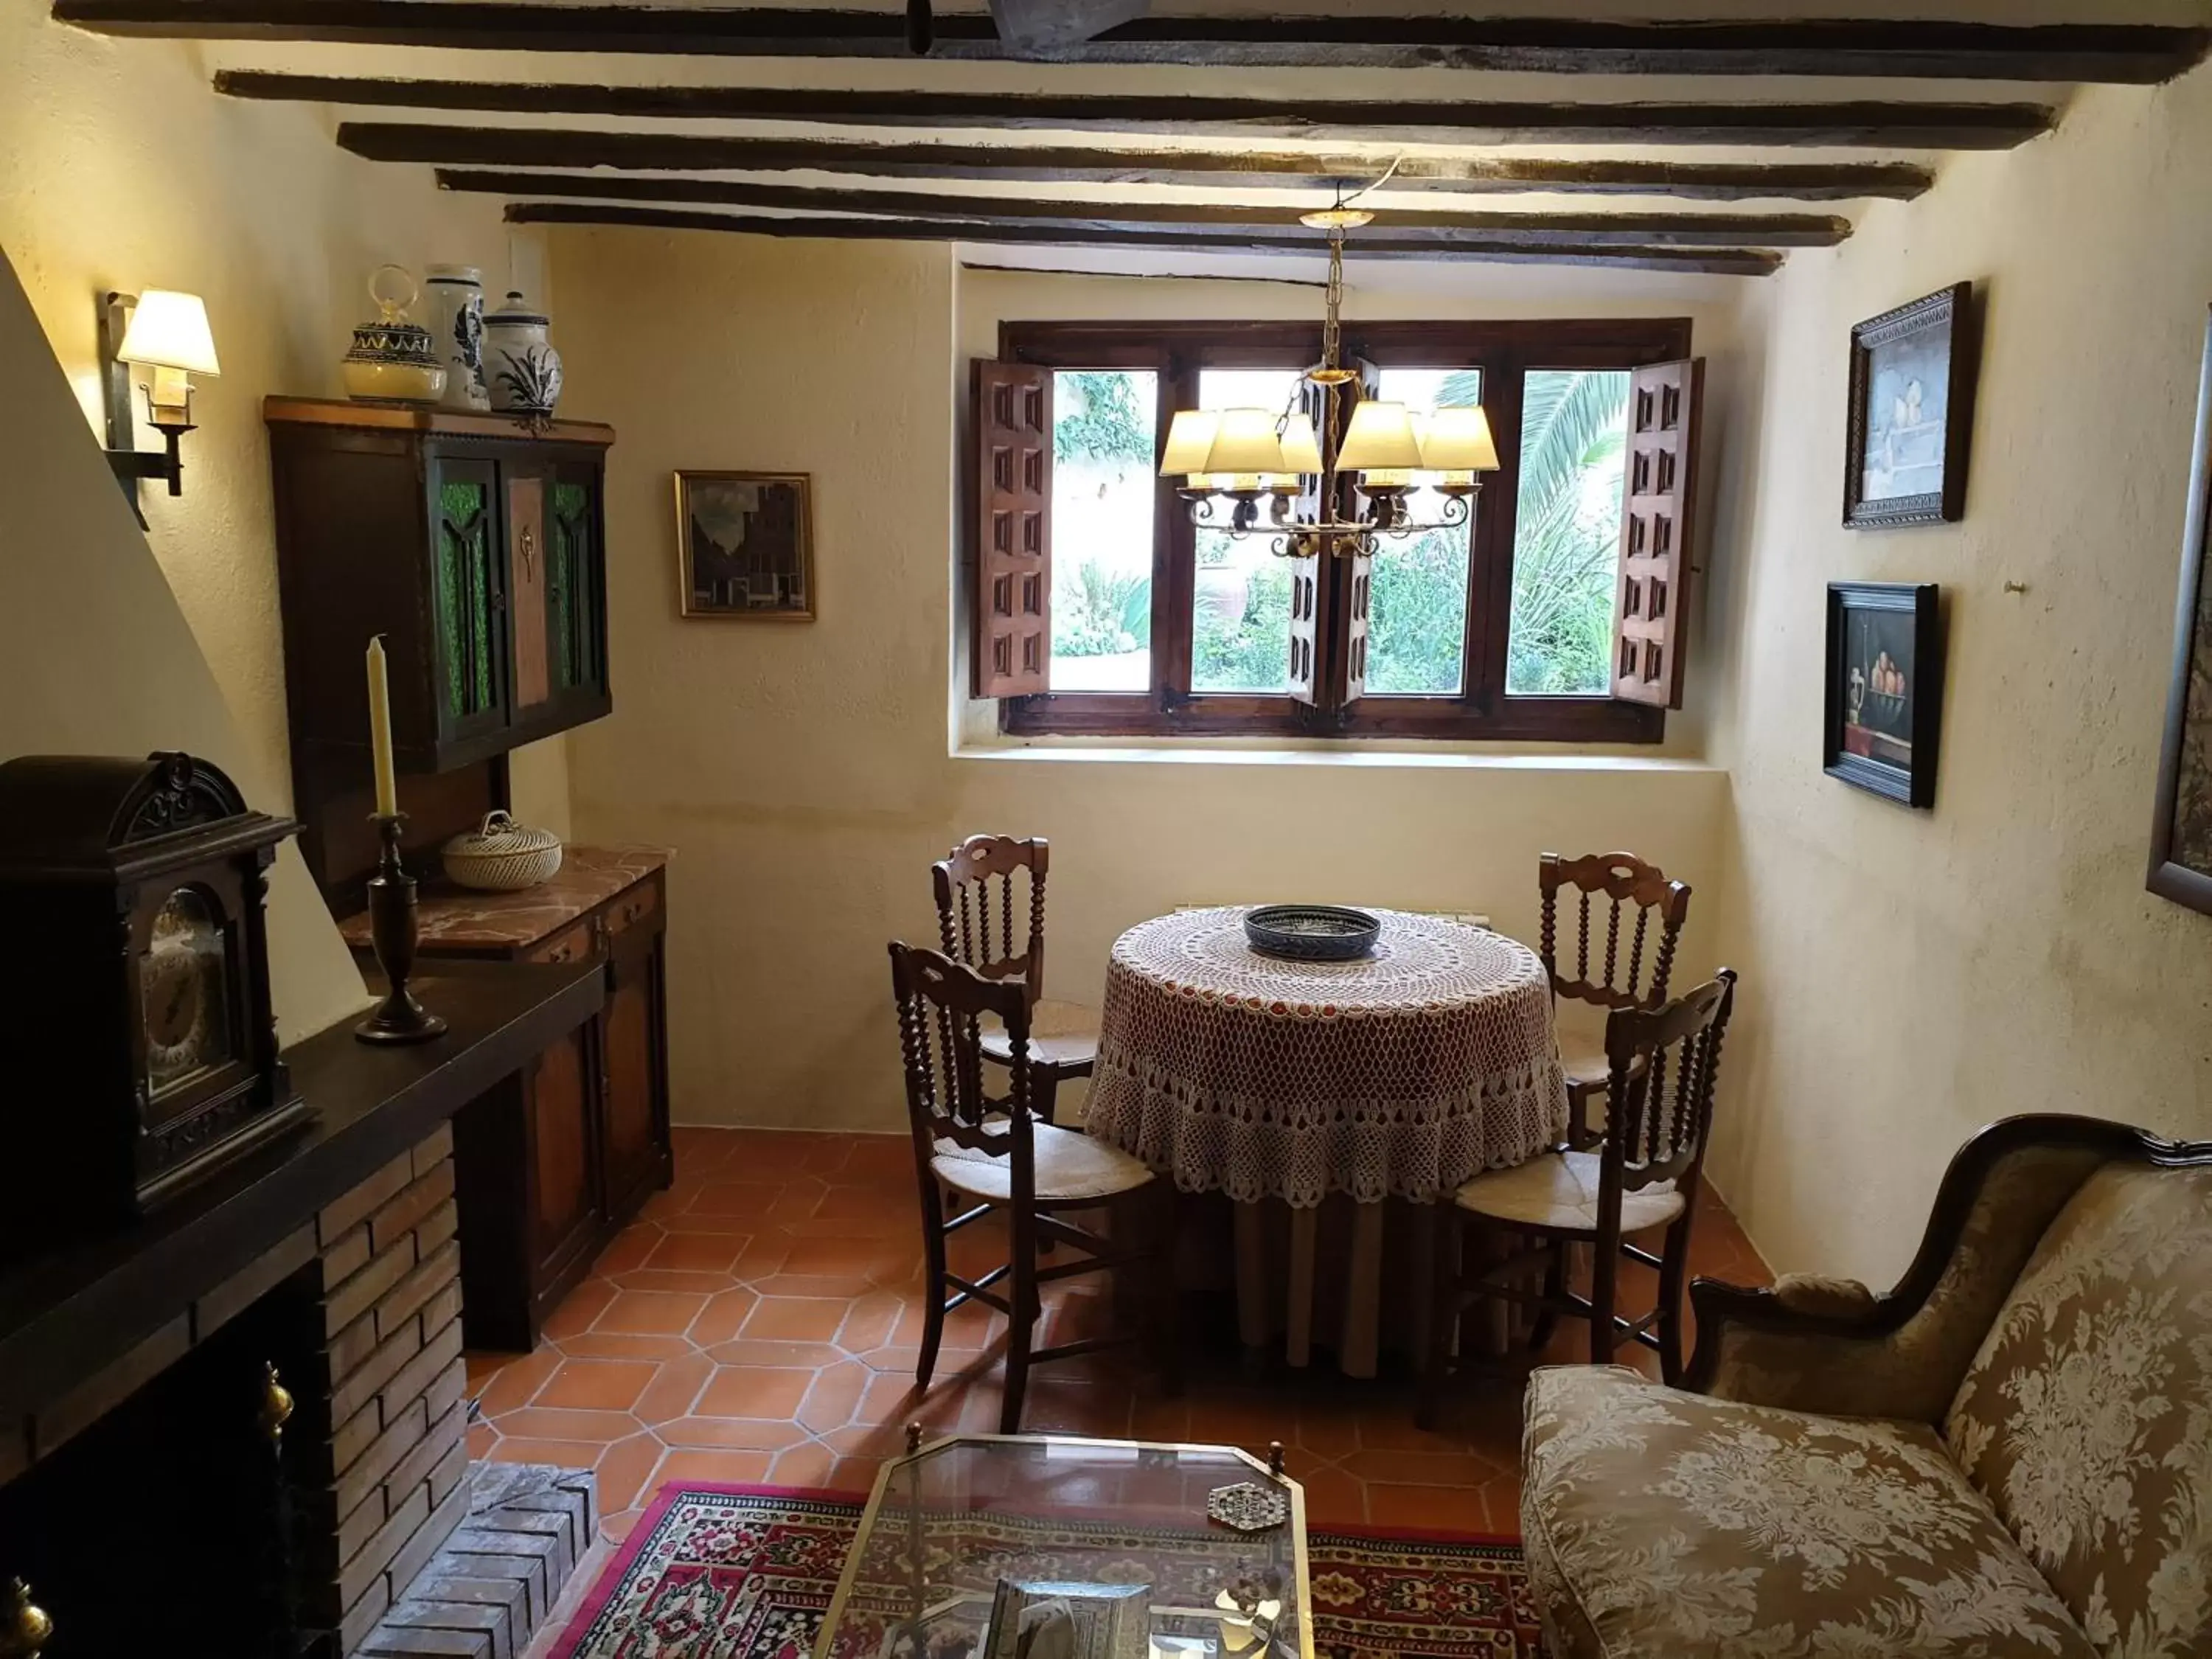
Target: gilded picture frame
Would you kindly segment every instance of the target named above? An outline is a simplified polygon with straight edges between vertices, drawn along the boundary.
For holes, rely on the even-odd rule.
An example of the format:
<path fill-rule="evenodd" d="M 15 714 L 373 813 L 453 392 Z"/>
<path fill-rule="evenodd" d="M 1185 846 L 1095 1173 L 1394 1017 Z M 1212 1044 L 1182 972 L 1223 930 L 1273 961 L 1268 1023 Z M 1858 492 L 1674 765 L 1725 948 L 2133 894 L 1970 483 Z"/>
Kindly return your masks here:
<path fill-rule="evenodd" d="M 678 471 L 673 474 L 681 615 L 686 617 L 756 621 L 813 621 L 817 616 L 810 474 L 745 471 Z"/>

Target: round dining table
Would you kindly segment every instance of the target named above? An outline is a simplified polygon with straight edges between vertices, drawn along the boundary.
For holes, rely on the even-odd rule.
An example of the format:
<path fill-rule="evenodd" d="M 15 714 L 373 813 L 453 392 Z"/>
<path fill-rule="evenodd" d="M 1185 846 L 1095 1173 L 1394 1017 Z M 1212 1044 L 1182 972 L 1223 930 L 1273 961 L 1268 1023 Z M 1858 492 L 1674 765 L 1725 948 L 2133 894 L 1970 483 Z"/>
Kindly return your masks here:
<path fill-rule="evenodd" d="M 1331 1194 L 1346 1194 L 1354 1204 L 1339 1365 L 1353 1376 L 1376 1370 L 1384 1201 L 1409 1200 L 1423 1218 L 1473 1175 L 1522 1163 L 1563 1139 L 1568 1115 L 1547 973 L 1534 951 L 1506 936 L 1464 922 L 1419 913 L 1376 909 L 1381 934 L 1369 956 L 1342 962 L 1298 961 L 1260 954 L 1247 941 L 1243 906 L 1182 910 L 1141 923 L 1121 936 L 1111 953 L 1085 1123 L 1089 1133 L 1134 1155 L 1188 1193 L 1222 1191 L 1236 1206 L 1238 1319 L 1248 1349 L 1269 1339 L 1260 1206 L 1273 1198 L 1290 1206 L 1288 1281 L 1285 1299 L 1287 1358 L 1300 1366 L 1310 1357 L 1317 1209 Z M 1426 1278 L 1426 1248 L 1413 1255 L 1415 1276 Z M 1416 1320 L 1426 1304 L 1416 1288 Z"/>

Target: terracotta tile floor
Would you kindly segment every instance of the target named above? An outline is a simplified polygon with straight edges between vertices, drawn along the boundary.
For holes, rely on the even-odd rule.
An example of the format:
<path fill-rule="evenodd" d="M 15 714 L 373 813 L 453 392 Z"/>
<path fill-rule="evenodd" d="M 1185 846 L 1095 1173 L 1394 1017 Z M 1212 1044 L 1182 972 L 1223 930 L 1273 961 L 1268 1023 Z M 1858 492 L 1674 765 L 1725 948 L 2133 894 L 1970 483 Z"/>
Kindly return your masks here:
<path fill-rule="evenodd" d="M 912 1383 L 924 1301 L 911 1145 L 905 1137 L 678 1128 L 676 1186 L 655 1196 L 548 1322 L 546 1341 L 532 1355 L 471 1354 L 468 1376 L 481 1411 L 470 1435 L 476 1456 L 596 1468 L 608 1536 L 622 1538 L 660 1484 L 680 1478 L 865 1491 L 909 1423 L 994 1430 L 1000 1401 L 997 1316 L 971 1306 L 950 1316 L 936 1378 L 926 1394 Z M 1477 1384 L 1457 1395 L 1439 1432 L 1414 1427 L 1409 1382 L 1345 1379 L 1322 1353 L 1310 1370 L 1248 1377 L 1227 1334 L 1218 1349 L 1194 1352 L 1182 1397 L 1165 1400 L 1121 1354 L 1088 1356 L 1032 1372 L 1025 1428 L 1287 1448 L 1290 1472 L 1305 1482 L 1311 1520 L 1517 1534 L 1519 1395 L 1510 1383 Z M 1770 1276 L 1723 1206 L 1700 1206 L 1692 1271 L 1751 1284 Z M 1048 1340 L 1091 1323 L 1103 1299 L 1074 1285 L 1048 1290 Z M 956 1237 L 955 1266 L 972 1272 L 996 1259 L 979 1226 Z M 1579 1359 L 1583 1327 L 1564 1321 L 1553 1357 Z M 1649 1306 L 1649 1274 L 1624 1290 L 1624 1306 Z M 1656 1371 L 1655 1357 L 1633 1346 L 1622 1351 Z"/>

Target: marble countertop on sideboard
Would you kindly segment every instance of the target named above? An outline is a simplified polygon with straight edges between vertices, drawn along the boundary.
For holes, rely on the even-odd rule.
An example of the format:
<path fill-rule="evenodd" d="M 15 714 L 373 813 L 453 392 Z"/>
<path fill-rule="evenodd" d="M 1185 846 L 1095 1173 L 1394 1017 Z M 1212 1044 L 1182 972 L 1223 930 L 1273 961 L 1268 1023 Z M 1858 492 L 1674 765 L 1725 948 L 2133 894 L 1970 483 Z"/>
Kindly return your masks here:
<path fill-rule="evenodd" d="M 665 866 L 674 855 L 672 848 L 635 845 L 608 848 L 568 846 L 559 871 L 545 883 L 514 892 L 489 892 L 426 883 L 418 902 L 418 940 L 427 949 L 500 950 L 529 945 L 553 933 Z M 367 911 L 343 919 L 339 925 L 343 938 L 354 949 L 367 950 L 372 942 Z"/>

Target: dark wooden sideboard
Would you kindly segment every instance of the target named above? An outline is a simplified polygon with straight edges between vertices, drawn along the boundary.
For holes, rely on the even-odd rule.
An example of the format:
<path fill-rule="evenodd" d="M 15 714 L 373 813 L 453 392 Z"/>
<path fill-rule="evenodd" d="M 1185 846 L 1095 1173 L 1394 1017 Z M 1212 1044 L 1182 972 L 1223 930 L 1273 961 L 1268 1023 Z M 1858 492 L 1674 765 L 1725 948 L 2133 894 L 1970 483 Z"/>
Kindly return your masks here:
<path fill-rule="evenodd" d="M 605 975 L 605 1001 L 596 1018 L 555 1042 L 455 1118 L 465 1307 L 470 1346 L 528 1350 L 536 1345 L 544 1318 L 652 1193 L 672 1181 L 665 1001 L 665 849 L 570 847 L 553 879 L 518 893 L 484 893 L 426 884 L 418 911 L 422 954 L 553 963 L 599 961 Z M 348 942 L 368 960 L 368 931 L 365 915 L 340 923 Z"/>

